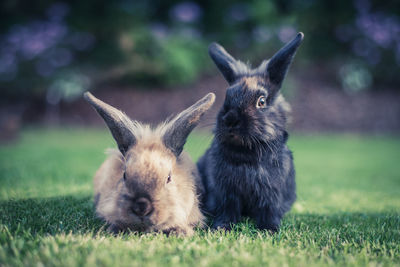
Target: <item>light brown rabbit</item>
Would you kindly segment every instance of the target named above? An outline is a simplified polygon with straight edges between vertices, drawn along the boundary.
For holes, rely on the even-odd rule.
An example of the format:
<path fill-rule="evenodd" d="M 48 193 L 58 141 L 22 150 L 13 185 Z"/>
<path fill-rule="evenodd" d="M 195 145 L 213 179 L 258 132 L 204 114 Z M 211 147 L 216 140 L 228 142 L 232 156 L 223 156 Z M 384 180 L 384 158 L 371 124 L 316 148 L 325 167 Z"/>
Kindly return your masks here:
<path fill-rule="evenodd" d="M 88 92 L 83 96 L 96 110 L 105 121 L 118 145 L 119 150 L 113 151 L 95 174 L 94 185 L 96 214 L 110 225 L 109 230 L 115 233 L 126 230 L 145 232 L 160 231 L 167 233 L 173 232 L 177 234 L 192 235 L 194 226 L 202 226 L 204 218 L 200 210 L 198 197 L 203 189 L 196 166 L 183 149 L 187 137 L 197 124 L 202 116 L 212 105 L 215 99 L 215 95 L 211 93 L 206 96 L 171 120 L 161 124 L 154 129 L 149 126 L 130 119 L 122 112 L 96 98 Z"/>

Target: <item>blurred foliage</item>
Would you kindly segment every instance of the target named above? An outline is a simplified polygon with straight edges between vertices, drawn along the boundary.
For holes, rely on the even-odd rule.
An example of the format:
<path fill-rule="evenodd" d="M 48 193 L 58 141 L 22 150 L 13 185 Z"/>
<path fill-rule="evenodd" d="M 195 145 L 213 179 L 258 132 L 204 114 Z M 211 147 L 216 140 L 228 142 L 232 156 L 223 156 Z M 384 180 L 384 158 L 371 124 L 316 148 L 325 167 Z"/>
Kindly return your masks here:
<path fill-rule="evenodd" d="M 73 100 L 83 91 L 104 83 L 118 83 L 154 85 L 172 85 L 192 82 L 202 74 L 209 72 L 210 62 L 207 55 L 207 44 L 212 41 L 218 41 L 239 58 L 260 61 L 269 56 L 294 36 L 297 31 L 304 31 L 306 39 L 296 59 L 305 69 L 311 65 L 323 66 L 330 71 L 333 78 L 340 82 L 344 90 L 352 93 L 372 88 L 379 89 L 386 86 L 398 88 L 400 83 L 400 2 L 371 0 L 335 1 L 300 0 L 278 1 L 253 0 L 249 1 L 218 1 L 202 0 L 192 1 L 96 0 L 57 2 L 46 0 L 31 1 L 13 0 L 3 0 L 0 4 L 0 15 L 2 19 L 0 26 L 0 88 L 3 100 L 27 98 L 46 98 L 49 103 L 56 104 L 63 100 Z"/>

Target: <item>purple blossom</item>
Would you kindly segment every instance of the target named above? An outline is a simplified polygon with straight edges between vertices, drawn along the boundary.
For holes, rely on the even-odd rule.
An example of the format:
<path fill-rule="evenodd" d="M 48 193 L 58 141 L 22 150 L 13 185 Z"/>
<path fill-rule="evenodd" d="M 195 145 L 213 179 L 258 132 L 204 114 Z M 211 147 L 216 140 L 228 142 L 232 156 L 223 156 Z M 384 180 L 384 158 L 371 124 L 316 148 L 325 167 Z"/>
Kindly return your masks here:
<path fill-rule="evenodd" d="M 394 51 L 397 58 L 397 47 L 400 46 L 400 20 L 398 16 L 394 15 L 389 15 L 383 12 L 375 11 L 371 8 L 371 4 L 370 0 L 354 0 L 354 5 L 357 12 L 356 18 L 354 24 L 341 25 L 336 28 L 336 35 L 339 40 L 343 42 L 350 42 L 354 54 L 365 59 L 370 65 L 375 65 L 381 62 L 382 53 L 382 49 Z"/>
<path fill-rule="evenodd" d="M 391 25 L 385 21 L 385 17 L 380 14 L 368 14 L 360 16 L 356 19 L 356 24 L 359 29 L 367 36 L 378 44 L 384 48 L 388 48 L 391 45 L 392 39 Z"/>
<path fill-rule="evenodd" d="M 6 45 L 10 45 L 25 59 L 31 60 L 42 53 L 49 48 L 55 45 L 66 35 L 68 31 L 66 26 L 62 24 L 58 23 L 40 22 L 36 21 L 23 26 L 14 26 L 9 32 L 9 33 L 5 39 Z"/>
<path fill-rule="evenodd" d="M 181 2 L 173 7 L 170 12 L 171 17 L 181 22 L 189 23 L 194 22 L 198 20 L 202 14 L 202 10 L 200 6 L 197 3 L 193 2 Z"/>
<path fill-rule="evenodd" d="M 40 76 L 47 77 L 54 74 L 56 70 L 71 64 L 74 58 L 74 51 L 83 51 L 91 48 L 95 42 L 95 38 L 92 34 L 85 32 L 71 32 L 64 21 L 69 11 L 69 6 L 64 3 L 55 3 L 49 7 L 46 13 L 48 18 L 47 20 L 39 20 L 27 22 L 26 24 L 12 26 L 4 36 L 0 36 L 0 80 L 11 80 L 15 78 L 18 70 L 18 64 L 25 60 L 33 61 L 36 71 Z"/>

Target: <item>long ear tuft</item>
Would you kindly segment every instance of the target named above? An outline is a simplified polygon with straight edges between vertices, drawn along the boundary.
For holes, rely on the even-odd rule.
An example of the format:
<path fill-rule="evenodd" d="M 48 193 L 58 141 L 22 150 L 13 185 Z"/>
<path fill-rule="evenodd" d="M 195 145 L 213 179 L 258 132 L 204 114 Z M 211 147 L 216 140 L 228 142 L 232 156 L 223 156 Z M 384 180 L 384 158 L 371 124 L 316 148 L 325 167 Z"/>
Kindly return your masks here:
<path fill-rule="evenodd" d="M 187 137 L 191 132 L 197 125 L 199 123 L 200 119 L 205 112 L 210 109 L 215 100 L 215 94 L 209 93 L 204 97 L 193 105 L 180 113 L 169 123 L 163 137 L 163 141 L 166 147 L 170 149 L 175 155 L 177 157 L 180 155 L 186 142 Z"/>
<path fill-rule="evenodd" d="M 88 92 L 84 93 L 84 98 L 98 113 L 104 120 L 111 132 L 113 136 L 117 143 L 119 149 L 124 156 L 130 146 L 134 145 L 136 141 L 133 131 L 134 127 L 134 123 L 129 119 L 129 117 L 119 110 L 103 102 L 95 97 L 91 93 Z"/>
<path fill-rule="evenodd" d="M 216 43 L 211 43 L 208 50 L 210 56 L 222 74 L 229 84 L 231 84 L 235 81 L 236 77 L 235 69 L 236 61 L 222 46 Z"/>
<path fill-rule="evenodd" d="M 269 60 L 265 75 L 273 85 L 275 85 L 279 89 L 282 83 L 287 71 L 289 66 L 292 61 L 294 56 L 304 37 L 304 34 L 300 32 L 293 40 L 288 43 L 282 48 Z"/>

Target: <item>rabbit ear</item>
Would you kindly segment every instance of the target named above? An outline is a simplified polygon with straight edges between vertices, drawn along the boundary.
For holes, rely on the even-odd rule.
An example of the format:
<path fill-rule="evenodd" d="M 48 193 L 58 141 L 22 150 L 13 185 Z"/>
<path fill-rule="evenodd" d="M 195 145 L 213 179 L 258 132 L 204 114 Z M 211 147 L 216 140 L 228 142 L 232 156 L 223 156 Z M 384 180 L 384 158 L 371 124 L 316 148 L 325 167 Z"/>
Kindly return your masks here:
<path fill-rule="evenodd" d="M 296 52 L 304 37 L 304 34 L 300 32 L 293 40 L 288 43 L 275 54 L 268 62 L 265 72 L 264 72 L 270 83 L 271 83 L 278 89 L 279 89 L 285 76 L 289 66 Z"/>
<path fill-rule="evenodd" d="M 135 127 L 133 122 L 129 118 L 129 117 L 122 112 L 115 108 L 103 102 L 95 97 L 91 93 L 87 92 L 84 95 L 85 100 L 91 105 L 93 106 L 98 113 L 104 120 L 111 132 L 113 136 L 117 143 L 119 149 L 124 156 L 128 149 L 128 148 L 135 144 L 136 140 L 133 131 Z"/>
<path fill-rule="evenodd" d="M 237 62 L 236 61 L 222 46 L 216 43 L 211 43 L 208 50 L 210 56 L 229 84 L 231 84 L 235 81 L 236 77 L 235 66 Z"/>
<path fill-rule="evenodd" d="M 182 112 L 175 117 L 166 127 L 167 127 L 163 136 L 163 141 L 166 147 L 172 151 L 177 158 L 180 155 L 186 142 L 186 140 L 191 131 L 196 127 L 200 119 L 205 112 L 211 107 L 215 100 L 215 94 L 209 93 L 204 97 L 193 105 Z"/>

